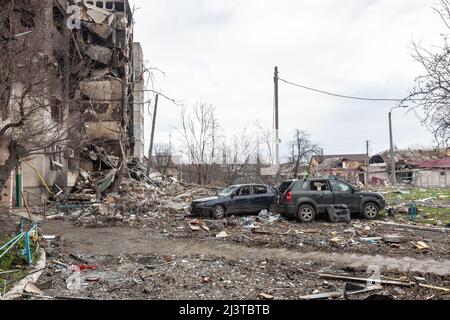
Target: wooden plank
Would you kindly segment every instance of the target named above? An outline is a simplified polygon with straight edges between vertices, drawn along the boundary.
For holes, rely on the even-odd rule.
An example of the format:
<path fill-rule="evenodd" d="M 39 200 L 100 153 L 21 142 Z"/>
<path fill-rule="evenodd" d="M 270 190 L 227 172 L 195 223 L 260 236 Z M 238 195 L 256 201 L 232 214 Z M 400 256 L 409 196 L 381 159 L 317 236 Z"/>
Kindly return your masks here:
<path fill-rule="evenodd" d="M 301 295 L 300 299 L 307 300 L 316 300 L 320 299 L 339 298 L 345 295 L 344 294 L 344 291 L 334 291 L 336 292 L 322 293 L 310 295 L 302 296 Z M 354 295 L 373 291 L 377 290 L 381 290 L 383 288 L 380 286 L 372 286 L 374 287 L 369 287 L 361 290 L 349 291 L 348 290 L 345 294 L 348 295 Z"/>
<path fill-rule="evenodd" d="M 404 282 L 396 281 L 371 279 L 367 278 L 363 278 L 344 276 L 339 275 L 323 274 L 318 275 L 323 278 L 338 280 L 358 281 L 359 282 L 375 282 L 381 284 L 397 285 L 402 286 L 410 286 L 413 284 L 409 282 Z"/>
<path fill-rule="evenodd" d="M 383 222 L 374 222 L 385 226 L 388 226 L 400 228 L 417 230 L 426 231 L 439 232 L 448 233 L 450 229 L 446 228 L 431 227 L 415 225 L 402 224 Z"/>
<path fill-rule="evenodd" d="M 443 291 L 447 293 L 450 293 L 450 289 L 441 287 L 438 287 L 430 285 L 419 283 L 419 286 L 425 288 L 437 290 Z"/>

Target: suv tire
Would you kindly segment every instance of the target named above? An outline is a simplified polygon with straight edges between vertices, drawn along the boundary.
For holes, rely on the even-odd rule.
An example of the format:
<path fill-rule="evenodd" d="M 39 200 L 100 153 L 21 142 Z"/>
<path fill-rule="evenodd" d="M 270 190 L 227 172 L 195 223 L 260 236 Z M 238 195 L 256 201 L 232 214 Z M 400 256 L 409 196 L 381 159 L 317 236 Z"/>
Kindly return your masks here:
<path fill-rule="evenodd" d="M 368 202 L 364 205 L 363 210 L 363 217 L 368 220 L 372 220 L 376 219 L 380 211 L 378 205 L 373 202 Z"/>
<path fill-rule="evenodd" d="M 297 217 L 297 221 L 305 223 L 309 223 L 315 220 L 316 212 L 313 206 L 305 204 L 306 205 L 301 205 L 298 210 Z"/>

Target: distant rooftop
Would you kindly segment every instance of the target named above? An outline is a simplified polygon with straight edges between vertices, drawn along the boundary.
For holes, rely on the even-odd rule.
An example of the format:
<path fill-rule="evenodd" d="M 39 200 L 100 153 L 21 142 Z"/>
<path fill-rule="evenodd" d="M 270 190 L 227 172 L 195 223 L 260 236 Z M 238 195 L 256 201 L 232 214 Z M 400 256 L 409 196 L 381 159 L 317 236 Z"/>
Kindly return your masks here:
<path fill-rule="evenodd" d="M 371 158 L 365 154 L 341 154 L 339 155 L 317 155 L 312 158 L 314 158 L 320 163 L 328 159 L 345 159 L 353 161 L 367 161 Z"/>

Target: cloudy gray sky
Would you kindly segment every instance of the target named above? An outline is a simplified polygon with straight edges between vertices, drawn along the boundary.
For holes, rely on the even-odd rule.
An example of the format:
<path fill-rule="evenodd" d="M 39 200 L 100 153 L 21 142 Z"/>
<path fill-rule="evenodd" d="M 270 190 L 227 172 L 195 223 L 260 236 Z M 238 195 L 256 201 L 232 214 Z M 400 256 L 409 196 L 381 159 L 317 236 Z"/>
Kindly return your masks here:
<path fill-rule="evenodd" d="M 136 9 L 135 40 L 142 43 L 146 60 L 150 66 L 159 68 L 165 72 L 165 77 L 156 72 L 156 88 L 190 106 L 200 100 L 206 100 L 215 106 L 220 125 L 228 135 L 251 125 L 257 120 L 271 128 L 273 120 L 273 69 L 276 64 L 280 68 L 280 78 L 329 91 L 355 96 L 401 98 L 405 96 L 422 70 L 411 56 L 411 43 L 413 39 L 426 45 L 439 44 L 443 28 L 438 16 L 431 9 L 437 0 L 207 0 L 130 0 Z M 296 128 L 307 131 L 324 149 L 326 153 L 365 153 L 365 140 L 371 140 L 373 154 L 385 150 L 389 147 L 387 113 L 394 104 L 387 102 L 369 102 L 338 99 L 310 92 L 280 83 L 280 111 L 281 135 L 283 142 L 287 142 Z M 431 144 L 432 138 L 413 113 L 407 116 L 403 110 L 396 110 L 394 116 L 394 134 L 396 146 L 403 148 Z M 176 143 L 176 128 L 180 122 L 180 108 L 161 99 L 156 134 L 156 142 L 168 142 L 170 133 Z M 150 131 L 150 117 L 146 122 L 146 130 Z"/>

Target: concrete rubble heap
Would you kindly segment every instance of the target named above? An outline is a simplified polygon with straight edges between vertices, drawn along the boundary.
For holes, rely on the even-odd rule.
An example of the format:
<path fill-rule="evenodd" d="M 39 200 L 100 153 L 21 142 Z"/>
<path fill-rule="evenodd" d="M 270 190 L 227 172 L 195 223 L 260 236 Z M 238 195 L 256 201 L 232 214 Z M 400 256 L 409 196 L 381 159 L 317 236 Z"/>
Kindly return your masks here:
<path fill-rule="evenodd" d="M 81 171 L 73 192 L 58 196 L 56 208 L 56 214 L 66 211 L 65 217 L 83 226 L 94 227 L 120 225 L 124 224 L 134 226 L 144 225 L 147 218 L 163 218 L 168 214 L 181 214 L 183 217 L 188 214 L 189 205 L 194 197 L 212 195 L 214 191 L 195 186 L 189 187 L 184 185 L 173 178 L 154 173 L 149 178 L 146 174 L 144 166 L 135 158 L 126 159 L 127 166 L 116 192 L 113 188 L 119 163 L 118 157 L 108 155 L 105 150 L 94 145 L 82 149 L 82 154 L 88 156 L 92 162 L 91 166 L 99 170 L 91 172 Z M 75 208 L 79 206 L 80 210 L 65 210 L 65 208 Z M 68 204 L 75 204 L 75 206 L 64 206 Z"/>

